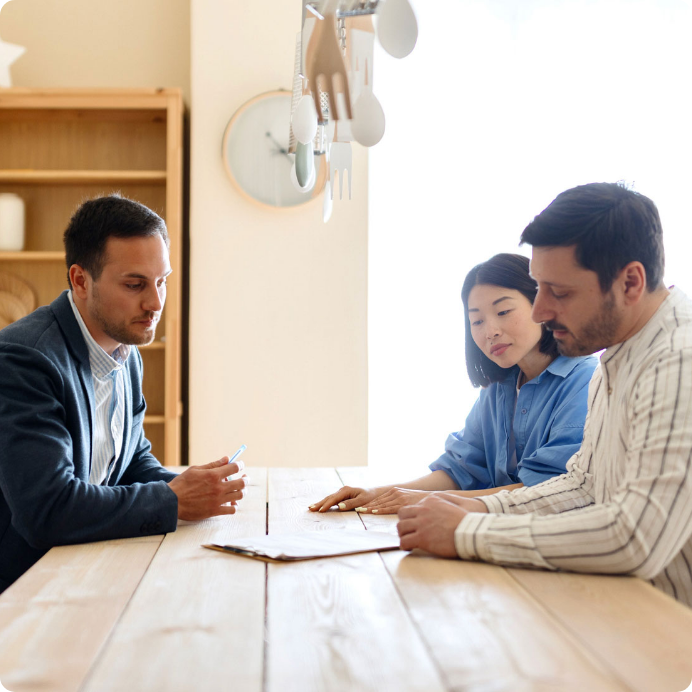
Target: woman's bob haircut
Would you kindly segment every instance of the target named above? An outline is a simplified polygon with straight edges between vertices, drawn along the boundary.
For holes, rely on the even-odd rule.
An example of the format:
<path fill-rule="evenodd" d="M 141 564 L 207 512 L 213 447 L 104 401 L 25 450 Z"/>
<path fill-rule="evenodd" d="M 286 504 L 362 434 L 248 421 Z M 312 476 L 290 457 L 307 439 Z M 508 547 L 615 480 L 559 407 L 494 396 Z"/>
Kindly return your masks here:
<path fill-rule="evenodd" d="M 464 308 L 465 330 L 465 351 L 467 371 L 473 387 L 484 387 L 503 380 L 518 367 L 502 368 L 488 358 L 476 344 L 472 336 L 468 310 L 468 301 L 471 290 L 478 285 L 492 285 L 517 290 L 533 304 L 537 293 L 537 285 L 529 273 L 529 259 L 522 255 L 501 253 L 474 267 L 466 276 L 462 289 L 462 300 Z M 553 357 L 558 355 L 557 344 L 551 332 L 542 325 L 542 336 L 539 343 L 540 352 Z"/>

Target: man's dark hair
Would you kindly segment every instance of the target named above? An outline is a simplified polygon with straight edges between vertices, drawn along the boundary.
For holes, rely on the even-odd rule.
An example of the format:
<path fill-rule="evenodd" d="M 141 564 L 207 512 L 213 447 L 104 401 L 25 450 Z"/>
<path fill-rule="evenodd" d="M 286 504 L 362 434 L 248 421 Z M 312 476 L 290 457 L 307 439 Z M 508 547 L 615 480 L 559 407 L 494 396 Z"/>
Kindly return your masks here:
<path fill-rule="evenodd" d="M 473 387 L 486 386 L 503 380 L 518 367 L 502 368 L 485 355 L 473 339 L 468 311 L 468 301 L 471 290 L 477 285 L 492 285 L 517 290 L 533 305 L 537 292 L 537 285 L 529 273 L 529 259 L 521 255 L 501 253 L 474 267 L 466 276 L 462 289 L 462 297 L 465 319 L 465 350 L 467 371 Z M 539 343 L 539 351 L 554 358 L 558 355 L 557 344 L 551 332 L 542 325 L 542 336 Z"/>
<path fill-rule="evenodd" d="M 87 270 L 94 280 L 98 280 L 103 270 L 107 240 L 111 237 L 124 238 L 153 236 L 159 233 L 168 247 L 169 239 L 165 223 L 161 217 L 144 205 L 116 194 L 85 201 L 73 215 L 63 236 L 68 274 L 68 284 L 72 287 L 69 277 L 69 269 L 74 263 Z"/>
<path fill-rule="evenodd" d="M 657 208 L 650 199 L 618 183 L 594 183 L 576 187 L 563 192 L 526 227 L 521 236 L 521 242 L 539 247 L 554 246 L 575 246 L 576 261 L 584 268 L 596 272 L 603 294 L 609 291 L 618 273 L 630 262 L 639 261 L 645 267 L 648 291 L 653 292 L 662 284 L 664 269 L 664 253 L 661 222 Z"/>

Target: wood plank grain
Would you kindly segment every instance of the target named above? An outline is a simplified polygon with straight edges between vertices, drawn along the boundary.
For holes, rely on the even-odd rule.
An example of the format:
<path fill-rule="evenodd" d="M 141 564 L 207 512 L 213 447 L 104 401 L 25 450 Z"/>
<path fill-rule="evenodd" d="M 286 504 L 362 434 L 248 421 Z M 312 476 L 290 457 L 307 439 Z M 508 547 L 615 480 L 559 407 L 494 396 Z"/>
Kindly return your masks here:
<path fill-rule="evenodd" d="M 381 554 L 414 620 L 427 642 L 451 689 L 469 691 L 492 690 L 496 692 L 526 690 L 538 692 L 598 690 L 627 690 L 618 680 L 526 594 L 502 568 L 492 565 L 440 559 L 422 554 L 418 555 L 397 552 Z"/>
<path fill-rule="evenodd" d="M 356 512 L 341 513 L 335 509 L 324 513 L 315 513 L 308 510 L 309 505 L 335 491 L 342 485 L 335 469 L 319 468 L 269 469 L 268 489 L 269 497 L 269 525 L 271 534 L 298 532 L 304 530 L 316 530 L 346 528 L 363 528 Z"/>
<path fill-rule="evenodd" d="M 83 692 L 111 692 L 126 690 L 140 690 L 170 692 L 177 690 L 214 691 L 229 688 L 251 692 L 262 690 L 265 593 L 265 566 L 262 562 L 216 552 L 201 547 L 202 543 L 227 541 L 234 537 L 264 534 L 266 525 L 266 473 L 265 469 L 251 468 L 246 471 L 252 482 L 235 515 L 180 526 L 176 532 L 167 535 L 104 653 L 88 678 Z"/>
<path fill-rule="evenodd" d="M 374 553 L 280 565 L 268 564 L 267 692 L 298 690 L 324 692 L 384 690 L 434 692 L 446 688 L 416 630 L 409 619 L 378 554 Z M 269 534 L 363 526 L 356 514 L 333 511 L 322 514 L 308 513 L 307 506 L 341 485 L 335 471 L 322 469 L 271 469 L 269 477 Z"/>
<path fill-rule="evenodd" d="M 408 554 L 400 551 L 381 555 L 414 621 L 422 633 L 450 688 L 456 690 L 490 690 L 494 692 L 522 690 L 548 691 L 559 690 L 626 690 L 605 667 L 593 662 L 589 653 L 521 589 L 502 567 L 435 558 L 422 553 Z M 339 468 L 339 475 L 345 484 L 366 487 L 372 485 L 366 468 Z M 396 527 L 397 517 L 362 514 L 361 518 L 369 528 Z"/>
<path fill-rule="evenodd" d="M 620 577 L 566 573 L 553 573 L 530 570 L 512 569 L 508 573 L 546 608 L 597 658 L 610 668 L 633 690 L 644 692 L 655 690 L 663 692 L 677 692 L 688 688 L 692 679 L 692 610 L 671 598 L 648 583 L 634 577 Z"/>
<path fill-rule="evenodd" d="M 85 676 L 104 645 L 163 540 L 163 535 L 52 548 L 40 561 L 0 596 L 0 679 L 6 688 L 14 692 L 47 691 L 69 692 L 78 690 Z"/>

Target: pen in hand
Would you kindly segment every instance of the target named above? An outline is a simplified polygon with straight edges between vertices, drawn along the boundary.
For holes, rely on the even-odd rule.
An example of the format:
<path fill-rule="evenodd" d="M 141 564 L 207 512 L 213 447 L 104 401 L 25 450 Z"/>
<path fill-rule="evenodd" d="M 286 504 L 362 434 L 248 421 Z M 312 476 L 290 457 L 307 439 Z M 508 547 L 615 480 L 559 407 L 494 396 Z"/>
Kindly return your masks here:
<path fill-rule="evenodd" d="M 236 458 L 243 452 L 247 449 L 247 446 L 243 444 L 230 458 L 228 464 L 233 463 Z"/>

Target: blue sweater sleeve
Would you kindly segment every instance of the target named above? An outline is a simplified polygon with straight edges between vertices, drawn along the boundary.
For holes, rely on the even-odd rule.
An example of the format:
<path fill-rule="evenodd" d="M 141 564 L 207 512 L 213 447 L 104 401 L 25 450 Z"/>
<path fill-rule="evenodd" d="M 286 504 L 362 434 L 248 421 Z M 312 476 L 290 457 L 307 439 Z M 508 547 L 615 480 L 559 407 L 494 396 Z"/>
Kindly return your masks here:
<path fill-rule="evenodd" d="M 434 462 L 429 467 L 431 471 L 440 470 L 445 471 L 461 490 L 473 490 L 493 487 L 493 481 L 488 469 L 485 446 L 482 430 L 482 394 L 474 405 L 466 420 L 465 428 L 448 436 L 445 445 L 445 452 Z"/>

